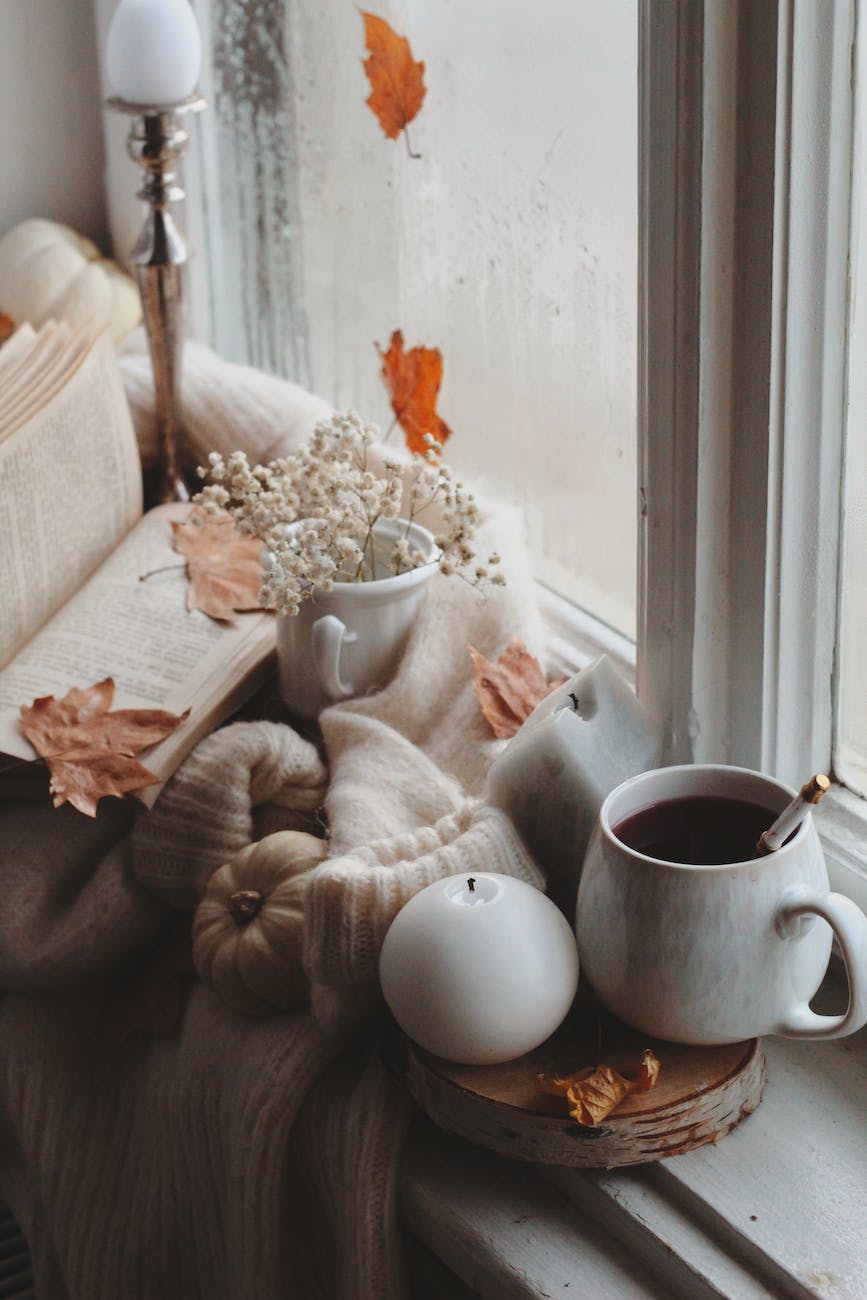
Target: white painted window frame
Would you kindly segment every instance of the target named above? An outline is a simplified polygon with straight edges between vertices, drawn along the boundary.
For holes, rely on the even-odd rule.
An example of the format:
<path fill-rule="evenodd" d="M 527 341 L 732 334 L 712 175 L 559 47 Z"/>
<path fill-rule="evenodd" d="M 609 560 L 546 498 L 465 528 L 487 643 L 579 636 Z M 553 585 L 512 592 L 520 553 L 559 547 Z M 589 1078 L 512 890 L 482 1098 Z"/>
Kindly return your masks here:
<path fill-rule="evenodd" d="M 858 0 L 798 5 L 795 0 L 641 0 L 639 51 L 639 606 L 636 680 L 639 696 L 664 719 L 667 761 L 722 761 L 762 768 L 797 786 L 814 770 L 831 770 L 839 544 L 846 393 L 854 112 L 852 65 Z M 837 786 L 818 815 L 833 885 L 867 907 L 866 802 Z M 556 628 L 554 654 L 561 665 L 604 649 L 629 670 L 628 643 L 548 600 Z"/>

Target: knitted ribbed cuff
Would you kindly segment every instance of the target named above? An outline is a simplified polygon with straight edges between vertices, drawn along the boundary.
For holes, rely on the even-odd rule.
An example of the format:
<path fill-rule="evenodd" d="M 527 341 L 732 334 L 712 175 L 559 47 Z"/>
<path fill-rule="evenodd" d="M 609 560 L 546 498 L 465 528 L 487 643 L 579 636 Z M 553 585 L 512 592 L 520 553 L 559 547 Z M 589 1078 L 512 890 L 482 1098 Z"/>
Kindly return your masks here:
<path fill-rule="evenodd" d="M 513 876 L 542 889 L 544 878 L 527 853 L 509 818 L 499 810 L 472 802 L 440 820 L 435 826 L 421 829 L 325 862 L 311 873 L 305 896 L 304 964 L 310 979 L 318 983 L 340 985 L 377 980 L 379 955 L 385 933 L 400 909 L 412 896 L 437 879 L 465 872 L 491 872 Z"/>
<path fill-rule="evenodd" d="M 306 812 L 319 808 L 326 792 L 327 774 L 314 747 L 288 727 L 265 721 L 231 724 L 212 733 L 193 750 L 163 790 L 152 811 L 138 815 L 132 839 L 132 873 L 142 885 L 179 909 L 196 908 L 210 875 L 253 839 L 253 808 L 271 801 Z"/>

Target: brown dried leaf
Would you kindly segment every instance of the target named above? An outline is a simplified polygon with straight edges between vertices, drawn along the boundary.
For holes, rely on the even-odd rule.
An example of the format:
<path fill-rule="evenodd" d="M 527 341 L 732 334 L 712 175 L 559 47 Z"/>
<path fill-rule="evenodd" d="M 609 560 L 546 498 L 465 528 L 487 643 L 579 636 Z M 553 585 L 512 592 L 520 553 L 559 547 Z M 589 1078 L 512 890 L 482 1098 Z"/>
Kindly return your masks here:
<path fill-rule="evenodd" d="M 475 669 L 475 689 L 482 711 L 494 734 L 499 740 L 512 737 L 541 700 L 563 683 L 563 677 L 548 684 L 539 662 L 528 652 L 521 641 L 515 637 L 493 664 L 472 646 L 468 647 Z"/>
<path fill-rule="evenodd" d="M 256 538 L 243 536 L 236 528 L 231 516 L 221 513 L 213 516 L 196 505 L 184 522 L 172 522 L 174 549 L 186 558 L 188 579 L 187 606 L 189 610 L 198 609 L 217 621 L 232 622 L 234 613 L 259 609 L 259 594 L 262 572 L 262 543 Z"/>
<path fill-rule="evenodd" d="M 11 316 L 4 312 L 0 312 L 0 347 L 12 336 L 16 328 L 16 323 Z"/>
<path fill-rule="evenodd" d="M 373 90 L 366 102 L 377 117 L 387 138 L 395 139 L 420 110 L 426 91 L 423 81 L 425 63 L 414 60 L 407 40 L 397 34 L 383 18 L 362 11 L 365 29 L 365 42 L 371 56 L 362 62 Z"/>
<path fill-rule="evenodd" d="M 404 433 L 408 450 L 423 456 L 429 451 L 424 435 L 431 434 L 442 446 L 452 433 L 449 427 L 435 410 L 443 372 L 442 355 L 438 349 L 419 346 L 404 351 L 402 331 L 394 330 L 386 353 L 376 345 L 382 361 L 381 375 L 389 393 L 393 412 Z"/>
<path fill-rule="evenodd" d="M 135 760 L 134 755 L 164 739 L 188 716 L 189 710 L 179 716 L 160 710 L 129 709 L 110 712 L 115 686 L 111 677 L 88 688 L 73 688 L 60 700 L 50 696 L 38 698 L 20 710 L 22 731 L 39 755 L 46 760 L 51 776 L 50 788 L 55 808 L 67 801 L 87 815 L 95 817 L 98 800 L 105 796 L 122 797 L 125 793 L 158 783 L 159 778 Z"/>
<path fill-rule="evenodd" d="M 594 1071 L 592 1065 L 567 1076 L 549 1075 L 541 1073 L 536 1076 L 535 1087 L 537 1092 L 547 1095 L 565 1098 L 570 1088 L 576 1083 L 584 1080 L 592 1075 Z"/>
<path fill-rule="evenodd" d="M 536 1090 L 547 1095 L 562 1096 L 566 1098 L 572 1118 L 585 1127 L 596 1127 L 621 1104 L 624 1098 L 633 1093 L 646 1091 L 654 1086 L 658 1078 L 661 1063 L 653 1052 L 648 1049 L 644 1052 L 634 1079 L 626 1077 L 609 1065 L 599 1065 L 595 1069 L 586 1068 L 566 1076 L 537 1075 Z"/>

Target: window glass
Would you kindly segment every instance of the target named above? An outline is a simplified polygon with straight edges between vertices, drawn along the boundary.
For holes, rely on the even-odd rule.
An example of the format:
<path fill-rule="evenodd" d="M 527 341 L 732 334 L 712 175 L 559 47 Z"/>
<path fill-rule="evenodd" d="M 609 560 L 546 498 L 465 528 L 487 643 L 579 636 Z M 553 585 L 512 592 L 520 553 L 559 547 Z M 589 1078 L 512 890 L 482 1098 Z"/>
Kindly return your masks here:
<path fill-rule="evenodd" d="M 437 409 L 452 431 L 445 458 L 482 490 L 521 503 L 539 578 L 620 630 L 634 636 L 636 548 L 636 412 L 637 10 L 634 0 L 476 0 L 475 4 L 397 0 L 378 11 L 424 64 L 425 98 L 405 137 L 388 139 L 370 107 L 363 18 L 357 8 L 304 0 L 213 0 L 197 7 L 210 53 L 211 110 L 196 123 L 205 248 L 198 275 L 208 274 L 211 338 L 222 354 L 278 371 L 389 427 L 393 416 L 378 353 L 400 329 L 405 347 L 438 348 L 444 368 Z"/>

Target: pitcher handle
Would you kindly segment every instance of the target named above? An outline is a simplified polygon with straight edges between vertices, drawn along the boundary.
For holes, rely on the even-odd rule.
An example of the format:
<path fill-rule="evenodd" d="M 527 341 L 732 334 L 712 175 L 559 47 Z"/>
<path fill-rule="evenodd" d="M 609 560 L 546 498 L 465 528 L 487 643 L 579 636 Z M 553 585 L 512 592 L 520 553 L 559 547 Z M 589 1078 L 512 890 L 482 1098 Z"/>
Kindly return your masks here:
<path fill-rule="evenodd" d="M 822 894 L 802 886 L 787 889 L 777 912 L 776 929 L 783 937 L 796 939 L 802 924 L 800 918 L 815 914 L 827 921 L 836 935 L 844 957 L 849 987 L 849 1003 L 847 1011 L 840 1015 L 820 1015 L 812 1011 L 806 1001 L 796 1006 L 779 1027 L 778 1032 L 788 1037 L 834 1038 L 853 1033 L 867 1023 L 867 918 L 858 906 L 845 896 L 836 893 Z"/>
<path fill-rule="evenodd" d="M 330 700 L 337 700 L 347 698 L 353 694 L 353 687 L 342 679 L 340 672 L 340 657 L 343 644 L 351 644 L 357 640 L 357 633 L 348 631 L 344 623 L 335 616 L 329 614 L 318 619 L 314 624 L 312 630 L 312 644 L 314 660 L 322 689 Z"/>

